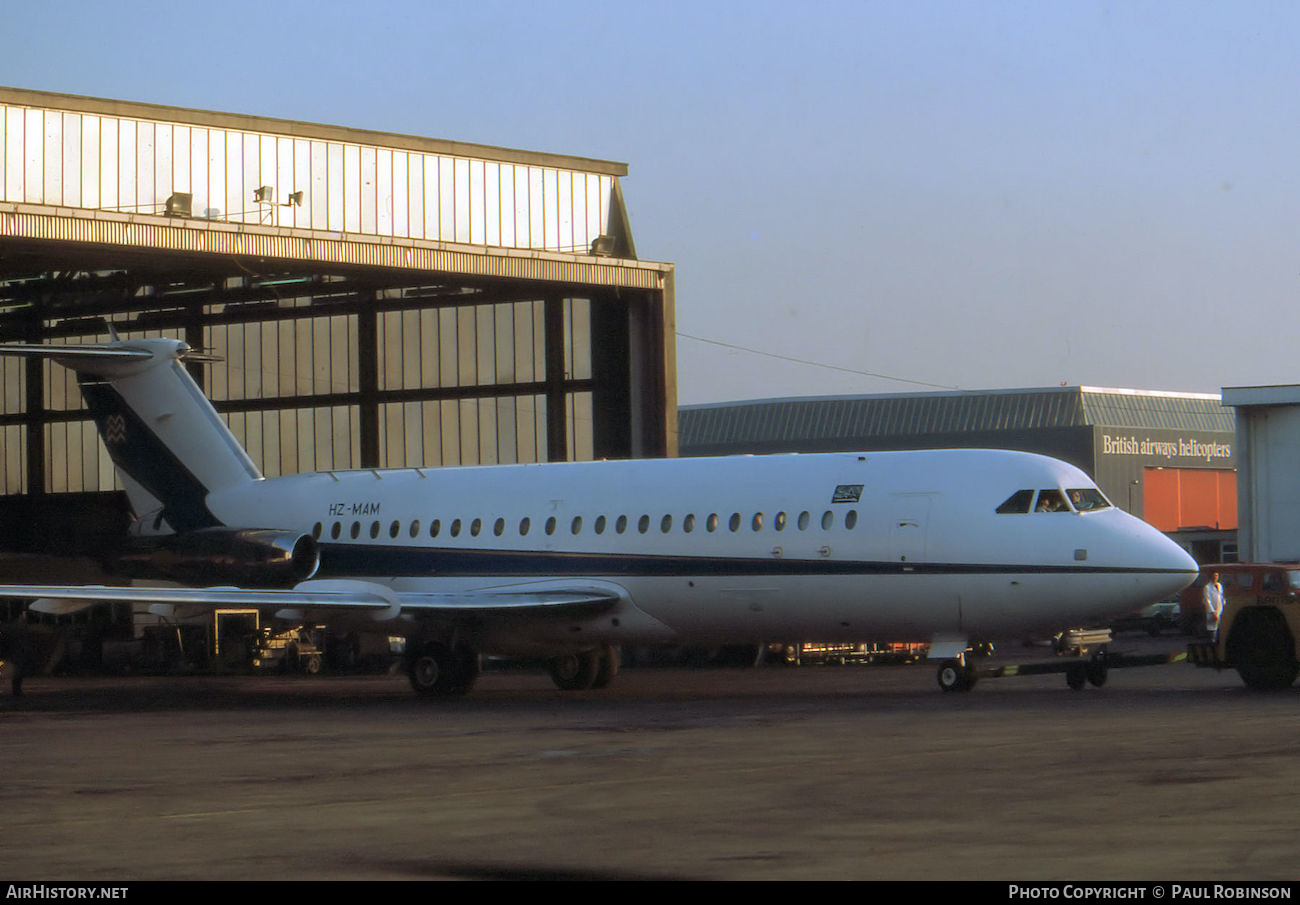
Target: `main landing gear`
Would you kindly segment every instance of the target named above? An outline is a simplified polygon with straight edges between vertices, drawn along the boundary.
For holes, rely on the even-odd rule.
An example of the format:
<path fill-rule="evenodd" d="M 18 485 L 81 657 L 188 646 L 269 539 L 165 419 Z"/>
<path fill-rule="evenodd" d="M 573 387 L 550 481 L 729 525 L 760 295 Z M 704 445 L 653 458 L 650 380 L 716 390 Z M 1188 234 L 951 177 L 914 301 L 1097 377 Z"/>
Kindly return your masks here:
<path fill-rule="evenodd" d="M 416 644 L 414 651 L 407 651 L 406 666 L 411 686 L 418 695 L 429 697 L 443 697 L 464 695 L 471 689 L 480 672 L 480 659 L 477 653 L 465 645 L 448 645 L 433 641 Z"/>
<path fill-rule="evenodd" d="M 617 673 L 619 668 L 619 653 L 617 647 L 608 645 L 596 649 L 557 656 L 550 661 L 549 672 L 554 683 L 559 689 L 568 691 L 605 688 Z"/>

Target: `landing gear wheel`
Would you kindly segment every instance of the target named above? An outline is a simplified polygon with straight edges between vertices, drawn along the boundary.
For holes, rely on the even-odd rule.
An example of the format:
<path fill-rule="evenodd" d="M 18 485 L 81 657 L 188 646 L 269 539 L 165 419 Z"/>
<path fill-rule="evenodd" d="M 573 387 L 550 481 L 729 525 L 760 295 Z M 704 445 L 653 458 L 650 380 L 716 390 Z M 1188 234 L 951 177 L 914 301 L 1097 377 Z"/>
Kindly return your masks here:
<path fill-rule="evenodd" d="M 606 688 L 612 680 L 618 673 L 620 665 L 620 652 L 618 647 L 610 645 L 603 648 L 599 653 L 599 662 L 596 674 L 591 687 L 595 689 Z"/>
<path fill-rule="evenodd" d="M 1088 678 L 1088 669 L 1087 665 L 1081 663 L 1071 664 L 1066 671 L 1066 681 L 1069 688 L 1075 691 L 1079 691 L 1084 688 Z"/>
<path fill-rule="evenodd" d="M 967 692 L 973 688 L 976 680 L 972 672 L 959 661 L 955 659 L 944 660 L 939 667 L 937 673 L 937 680 L 942 692 Z"/>
<path fill-rule="evenodd" d="M 1091 656 L 1085 671 L 1087 681 L 1095 687 L 1103 687 L 1108 677 L 1108 671 L 1107 652 L 1105 648 L 1098 648 Z"/>
<path fill-rule="evenodd" d="M 453 652 L 455 675 L 455 684 L 452 690 L 452 694 L 463 695 L 470 691 L 481 672 L 481 657 L 472 649 L 464 645 L 458 645 Z"/>
<path fill-rule="evenodd" d="M 559 656 L 552 659 L 549 668 L 550 675 L 556 686 L 562 690 L 583 690 L 592 688 L 597 679 L 602 658 L 599 651 L 584 651 Z"/>
<path fill-rule="evenodd" d="M 479 658 L 473 651 L 462 645 L 453 650 L 440 643 L 428 641 L 407 661 L 408 676 L 413 689 L 422 696 L 441 697 L 466 694 L 472 686 L 479 673 Z"/>
<path fill-rule="evenodd" d="M 1283 618 L 1275 611 L 1242 613 L 1233 627 L 1228 646 L 1228 654 L 1246 686 L 1254 691 L 1274 691 L 1289 688 L 1293 683 L 1300 668 L 1297 663 L 1294 642 Z"/>

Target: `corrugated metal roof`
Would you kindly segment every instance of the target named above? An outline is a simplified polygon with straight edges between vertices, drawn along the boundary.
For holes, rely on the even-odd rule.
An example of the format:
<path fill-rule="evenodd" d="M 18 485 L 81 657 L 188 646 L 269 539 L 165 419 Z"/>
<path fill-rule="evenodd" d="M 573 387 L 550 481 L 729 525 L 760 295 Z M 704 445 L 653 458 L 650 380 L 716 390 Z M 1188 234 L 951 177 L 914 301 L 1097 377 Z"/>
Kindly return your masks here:
<path fill-rule="evenodd" d="M 1233 410 L 1222 405 L 1218 397 L 1202 397 L 1179 394 L 1131 393 L 1083 388 L 1082 398 L 1089 423 L 1101 426 L 1190 431 L 1235 431 L 1235 419 Z"/>
<path fill-rule="evenodd" d="M 1212 396 L 1072 387 L 969 392 L 777 399 L 680 407 L 679 432 L 682 447 L 733 442 L 762 443 L 796 439 L 815 441 L 843 437 L 872 437 L 1097 426 L 1231 432 L 1234 428 L 1233 413 Z"/>

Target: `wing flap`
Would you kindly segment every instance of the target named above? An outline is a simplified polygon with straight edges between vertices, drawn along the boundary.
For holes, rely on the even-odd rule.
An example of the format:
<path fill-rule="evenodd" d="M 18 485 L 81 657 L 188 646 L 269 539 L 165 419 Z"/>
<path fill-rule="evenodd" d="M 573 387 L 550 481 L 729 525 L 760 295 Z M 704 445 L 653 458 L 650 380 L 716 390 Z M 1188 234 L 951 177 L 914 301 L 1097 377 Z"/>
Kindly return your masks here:
<path fill-rule="evenodd" d="M 396 594 L 404 610 L 449 615 L 485 615 L 514 613 L 588 615 L 606 610 L 619 602 L 620 596 L 608 591 L 580 591 L 549 590 L 543 591 L 495 592 L 475 592 L 459 595 L 400 592 Z"/>

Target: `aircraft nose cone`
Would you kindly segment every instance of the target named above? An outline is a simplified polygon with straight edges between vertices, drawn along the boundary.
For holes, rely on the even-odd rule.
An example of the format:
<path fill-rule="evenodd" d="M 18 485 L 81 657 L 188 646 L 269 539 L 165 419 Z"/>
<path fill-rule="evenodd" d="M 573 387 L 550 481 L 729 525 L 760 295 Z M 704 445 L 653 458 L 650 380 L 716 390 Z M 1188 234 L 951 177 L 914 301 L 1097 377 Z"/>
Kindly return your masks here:
<path fill-rule="evenodd" d="M 1150 560 L 1159 577 L 1164 596 L 1176 594 L 1192 582 L 1198 575 L 1199 567 L 1195 560 L 1179 545 L 1162 534 L 1153 531 L 1154 536 L 1151 540 Z"/>

